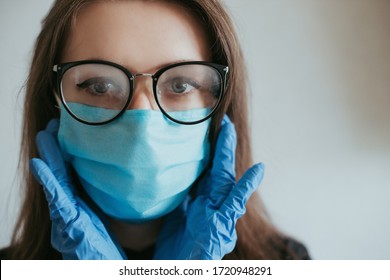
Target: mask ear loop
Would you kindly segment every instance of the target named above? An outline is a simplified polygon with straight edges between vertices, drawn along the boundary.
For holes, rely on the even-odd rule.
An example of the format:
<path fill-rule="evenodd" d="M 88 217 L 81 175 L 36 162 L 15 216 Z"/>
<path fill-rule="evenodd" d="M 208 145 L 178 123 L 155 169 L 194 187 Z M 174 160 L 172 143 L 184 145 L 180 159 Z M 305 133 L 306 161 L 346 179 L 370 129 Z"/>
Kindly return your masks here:
<path fill-rule="evenodd" d="M 58 93 L 57 95 L 55 91 L 54 93 L 55 101 L 56 102 L 54 106 L 54 107 L 60 111 L 61 111 L 61 106 L 60 108 L 61 101 L 59 97 L 58 98 Z"/>

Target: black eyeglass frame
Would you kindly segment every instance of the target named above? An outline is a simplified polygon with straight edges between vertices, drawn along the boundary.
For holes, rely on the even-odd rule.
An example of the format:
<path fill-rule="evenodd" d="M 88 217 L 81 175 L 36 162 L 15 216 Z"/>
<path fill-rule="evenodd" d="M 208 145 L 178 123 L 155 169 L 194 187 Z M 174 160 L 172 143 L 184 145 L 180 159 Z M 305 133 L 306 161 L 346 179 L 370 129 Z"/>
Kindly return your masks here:
<path fill-rule="evenodd" d="M 80 122 L 90 125 L 102 125 L 113 121 L 118 118 L 127 110 L 134 92 L 134 81 L 137 76 L 148 76 L 152 78 L 153 82 L 153 92 L 155 100 L 159 108 L 164 115 L 173 122 L 185 125 L 192 125 L 200 123 L 212 117 L 220 105 L 225 92 L 227 81 L 227 75 L 229 70 L 228 66 L 218 64 L 204 61 L 188 61 L 170 64 L 160 69 L 153 74 L 145 73 L 139 73 L 133 74 L 121 65 L 113 62 L 102 60 L 83 60 L 81 61 L 77 61 L 57 64 L 53 66 L 53 71 L 56 72 L 56 80 L 57 94 L 59 94 L 62 104 L 71 116 Z M 71 111 L 65 100 L 62 89 L 62 78 L 66 71 L 76 66 L 84 64 L 101 64 L 115 67 L 123 72 L 129 80 L 130 90 L 128 98 L 122 110 L 113 118 L 102 122 L 89 122 L 80 118 Z M 157 83 L 160 76 L 166 71 L 172 68 L 184 65 L 206 65 L 216 70 L 220 76 L 222 82 L 220 94 L 216 104 L 212 110 L 207 116 L 200 120 L 188 122 L 177 120 L 172 117 L 163 109 L 158 100 L 157 95 Z"/>

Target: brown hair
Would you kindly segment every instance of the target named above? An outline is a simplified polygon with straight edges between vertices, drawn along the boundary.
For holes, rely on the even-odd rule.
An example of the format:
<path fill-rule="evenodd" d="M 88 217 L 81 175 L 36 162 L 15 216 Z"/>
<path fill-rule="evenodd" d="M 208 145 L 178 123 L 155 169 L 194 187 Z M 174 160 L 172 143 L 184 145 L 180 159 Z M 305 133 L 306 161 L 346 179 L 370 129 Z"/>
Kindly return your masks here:
<path fill-rule="evenodd" d="M 37 155 L 35 143 L 35 134 L 44 128 L 49 120 L 58 116 L 59 112 L 55 107 L 56 101 L 53 93 L 54 89 L 52 68 L 59 60 L 69 29 L 79 10 L 85 5 L 100 0 L 57 0 L 43 22 L 42 30 L 36 41 L 35 50 L 26 87 L 22 144 L 20 163 L 20 170 L 24 177 L 25 196 L 22 210 L 14 232 L 12 243 L 11 258 L 18 259 L 41 259 L 60 258 L 59 253 L 52 249 L 50 242 L 51 224 L 46 200 L 42 188 L 33 177 L 29 168 L 29 160 Z M 212 120 L 210 137 L 214 144 L 222 117 L 226 113 L 236 126 L 238 140 L 236 154 L 236 170 L 238 179 L 252 165 L 251 148 L 247 114 L 247 76 L 241 49 L 229 16 L 219 0 L 198 0 L 176 1 L 170 0 L 189 10 L 197 16 L 208 32 L 213 62 L 229 66 L 230 70 L 228 83 L 222 107 Z M 269 223 L 257 193 L 247 202 L 247 212 L 237 223 L 238 240 L 234 251 L 224 258 L 228 259 L 280 259 L 284 254 L 283 236 Z"/>

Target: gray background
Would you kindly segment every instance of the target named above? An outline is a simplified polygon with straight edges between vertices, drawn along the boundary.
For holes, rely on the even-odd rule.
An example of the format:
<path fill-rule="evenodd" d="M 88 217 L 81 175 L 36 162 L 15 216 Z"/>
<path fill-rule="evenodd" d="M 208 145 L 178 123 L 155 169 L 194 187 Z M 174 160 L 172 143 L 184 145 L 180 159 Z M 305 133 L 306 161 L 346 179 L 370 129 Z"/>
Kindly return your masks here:
<path fill-rule="evenodd" d="M 266 175 L 259 191 L 275 224 L 283 231 L 304 242 L 314 259 L 390 259 L 390 167 L 390 0 L 225 0 L 235 20 L 249 67 L 252 91 L 251 108 L 252 136 L 255 160 L 264 162 L 266 166 Z M 22 87 L 28 71 L 34 41 L 39 31 L 41 20 L 50 7 L 52 0 L 27 1 L 0 0 L 0 83 L 2 87 L 0 95 L 0 126 L 1 134 L 0 157 L 0 248 L 9 244 L 11 233 L 20 204 L 17 169 L 20 137 L 23 94 Z"/>

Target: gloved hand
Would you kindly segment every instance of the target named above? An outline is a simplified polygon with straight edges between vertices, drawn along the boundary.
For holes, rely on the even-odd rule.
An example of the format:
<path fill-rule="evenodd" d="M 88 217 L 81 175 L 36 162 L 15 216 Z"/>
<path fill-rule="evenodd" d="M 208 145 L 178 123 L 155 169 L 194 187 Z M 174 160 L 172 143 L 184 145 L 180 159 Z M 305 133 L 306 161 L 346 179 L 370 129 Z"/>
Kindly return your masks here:
<path fill-rule="evenodd" d="M 115 245 L 104 225 L 98 217 L 79 197 L 75 195 L 75 190 L 68 175 L 67 169 L 58 145 L 56 136 L 60 122 L 56 119 L 50 121 L 45 130 L 38 133 L 36 140 L 39 154 L 41 159 L 35 158 L 30 161 L 30 166 L 34 176 L 43 187 L 49 207 L 52 224 L 51 242 L 53 247 L 57 250 L 62 253 L 64 259 L 123 259 L 124 255 L 119 247 Z"/>
<path fill-rule="evenodd" d="M 237 221 L 245 212 L 245 204 L 262 180 L 264 168 L 262 163 L 251 166 L 236 184 L 235 171 L 236 134 L 234 126 L 226 115 L 225 115 L 219 134 L 216 145 L 215 155 L 212 168 L 199 183 L 197 196 L 193 200 L 189 199 L 167 216 L 156 245 L 155 259 L 221 259 L 235 248 L 237 237 L 235 226 Z"/>

